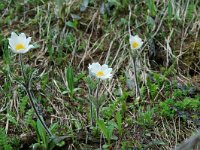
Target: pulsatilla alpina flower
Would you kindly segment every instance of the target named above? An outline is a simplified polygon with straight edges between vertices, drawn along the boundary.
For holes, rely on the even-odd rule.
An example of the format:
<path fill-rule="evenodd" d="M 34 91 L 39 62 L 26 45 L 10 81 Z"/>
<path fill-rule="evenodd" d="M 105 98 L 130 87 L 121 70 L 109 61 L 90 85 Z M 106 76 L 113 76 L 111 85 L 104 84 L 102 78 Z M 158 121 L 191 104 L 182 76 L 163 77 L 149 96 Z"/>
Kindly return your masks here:
<path fill-rule="evenodd" d="M 137 35 L 133 36 L 131 34 L 129 40 L 131 47 L 131 49 L 134 50 L 141 48 L 141 47 L 143 44 L 143 42 L 141 38 Z"/>
<path fill-rule="evenodd" d="M 112 77 L 111 71 L 112 73 L 112 68 L 109 68 L 108 65 L 104 64 L 105 65 L 101 65 L 98 63 L 91 63 L 93 64 L 89 64 L 89 73 L 90 75 L 102 80 L 108 79 Z"/>
<path fill-rule="evenodd" d="M 9 48 L 15 53 L 25 53 L 29 51 L 30 49 L 34 47 L 33 45 L 29 45 L 30 41 L 31 41 L 31 37 L 26 38 L 26 35 L 23 33 L 22 33 L 18 35 L 16 33 L 12 32 L 11 34 L 11 38 L 8 38 L 9 42 Z"/>

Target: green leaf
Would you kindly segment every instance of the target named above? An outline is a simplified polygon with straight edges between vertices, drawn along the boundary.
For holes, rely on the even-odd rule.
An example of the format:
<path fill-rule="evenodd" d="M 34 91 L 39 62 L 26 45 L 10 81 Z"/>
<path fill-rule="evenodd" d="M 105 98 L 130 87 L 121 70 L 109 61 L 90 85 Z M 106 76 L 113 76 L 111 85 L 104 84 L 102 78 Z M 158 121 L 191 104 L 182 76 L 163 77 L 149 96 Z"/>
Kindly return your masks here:
<path fill-rule="evenodd" d="M 119 111 L 116 113 L 116 117 L 118 128 L 119 133 L 122 137 L 122 117 L 120 112 Z"/>
<path fill-rule="evenodd" d="M 29 99 L 28 96 L 24 96 L 20 101 L 19 110 L 20 114 L 24 114 L 25 113 L 25 109 Z"/>
<path fill-rule="evenodd" d="M 74 88 L 74 75 L 73 68 L 71 67 L 69 67 L 65 70 L 66 74 L 66 78 L 68 91 L 69 91 L 71 96 L 73 96 Z"/>
<path fill-rule="evenodd" d="M 189 4 L 187 11 L 187 19 L 190 20 L 193 18 L 195 8 L 195 4 L 193 3 L 191 4 Z"/>
<path fill-rule="evenodd" d="M 114 128 L 113 124 L 112 126 L 111 124 L 109 127 L 108 125 L 107 132 L 108 134 L 107 138 L 109 145 L 110 143 L 110 139 L 111 139 Z"/>
<path fill-rule="evenodd" d="M 117 0 L 108 0 L 108 2 L 114 5 L 119 6 L 122 4 Z"/>
<path fill-rule="evenodd" d="M 97 124 L 102 132 L 105 138 L 109 138 L 109 133 L 108 135 L 107 129 L 103 120 L 97 120 Z"/>
<path fill-rule="evenodd" d="M 153 18 L 151 16 L 147 16 L 147 19 L 146 17 L 147 24 L 149 24 L 151 28 L 152 30 L 155 25 L 155 22 Z"/>
<path fill-rule="evenodd" d="M 56 145 L 60 146 L 61 148 L 65 143 L 63 140 L 69 137 L 67 136 L 54 136 L 50 138 L 52 139 L 51 140 L 49 144 L 48 145 L 48 150 L 53 150 Z"/>
<path fill-rule="evenodd" d="M 1 41 L 2 36 L 1 38 L 0 36 L 0 45 L 3 45 L 2 52 L 3 50 L 3 60 L 4 64 L 5 64 L 9 65 L 10 63 L 10 52 L 7 47 L 8 47 L 8 41 L 7 40 L 3 40 L 3 38 Z"/>
<path fill-rule="evenodd" d="M 57 122 L 55 123 L 54 123 L 50 126 L 49 130 L 52 131 L 57 129 L 59 125 L 59 123 Z"/>
<path fill-rule="evenodd" d="M 170 20 L 172 19 L 173 15 L 173 9 L 172 2 L 173 1 L 169 0 L 168 5 L 168 16 Z"/>
<path fill-rule="evenodd" d="M 108 144 L 104 144 L 103 147 L 103 149 L 109 149 L 109 145 Z"/>
<path fill-rule="evenodd" d="M 91 90 L 95 90 L 97 88 L 97 84 L 98 82 L 94 80 L 90 77 L 88 76 L 89 77 L 85 77 L 84 80 L 87 84 L 88 88 Z"/>
<path fill-rule="evenodd" d="M 78 21 L 74 20 L 75 21 L 67 21 L 66 24 L 68 27 L 72 27 L 72 28 L 76 29 L 78 24 Z"/>
<path fill-rule="evenodd" d="M 35 126 L 37 126 L 35 121 L 32 119 L 34 115 L 34 110 L 33 109 L 29 109 L 28 112 L 27 110 L 24 118 L 26 119 L 24 119 L 25 123 L 27 126 L 30 125 L 31 125 L 34 129 L 35 130 L 37 131 L 37 127 Z"/>
<path fill-rule="evenodd" d="M 34 145 L 33 143 L 32 149 L 35 150 L 46 150 L 45 145 L 44 144 L 36 143 Z"/>
<path fill-rule="evenodd" d="M 12 116 L 11 113 L 7 113 L 6 116 L 9 121 L 14 124 L 17 125 L 17 121 L 16 121 L 15 117 Z"/>
<path fill-rule="evenodd" d="M 4 128 L 0 128 L 0 148 L 6 150 L 12 150 L 12 148 L 10 144 L 11 140 L 5 132 L 5 129 Z"/>
<path fill-rule="evenodd" d="M 148 9 L 149 9 L 152 16 L 155 16 L 157 11 L 156 4 L 155 6 L 154 0 L 146 0 L 146 5 L 147 3 Z"/>
<path fill-rule="evenodd" d="M 47 139 L 46 132 L 42 124 L 38 118 L 37 123 L 37 127 L 38 133 L 43 142 L 43 144 L 47 147 L 48 144 Z"/>

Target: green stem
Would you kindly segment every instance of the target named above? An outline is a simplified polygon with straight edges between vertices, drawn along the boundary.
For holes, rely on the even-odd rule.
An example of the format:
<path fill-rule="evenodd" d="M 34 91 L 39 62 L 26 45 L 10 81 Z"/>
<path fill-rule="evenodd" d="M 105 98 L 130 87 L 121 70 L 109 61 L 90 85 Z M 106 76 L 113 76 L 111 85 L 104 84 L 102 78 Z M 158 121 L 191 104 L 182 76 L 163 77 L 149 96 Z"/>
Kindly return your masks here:
<path fill-rule="evenodd" d="M 141 96 L 139 87 L 138 82 L 137 76 L 136 65 L 136 58 L 132 58 L 132 63 L 134 71 L 134 77 L 136 89 L 136 97 L 140 97 Z"/>
<path fill-rule="evenodd" d="M 89 93 L 88 100 L 90 104 L 90 112 L 91 122 L 91 126 L 93 126 L 93 107 L 92 104 L 93 106 L 92 99 L 90 98 L 91 96 L 91 91 L 90 87 L 88 87 Z"/>
<path fill-rule="evenodd" d="M 96 97 L 96 119 L 99 120 L 99 92 L 100 80 L 97 85 L 96 92 L 97 92 Z"/>
<path fill-rule="evenodd" d="M 19 58 L 21 69 L 22 75 L 24 79 L 25 84 L 27 84 L 27 81 L 26 76 L 24 72 L 24 67 L 22 59 L 22 54 L 19 54 Z M 27 86 L 29 85 L 24 85 Z"/>
<path fill-rule="evenodd" d="M 91 122 L 91 126 L 93 126 L 93 109 L 92 102 L 90 102 L 90 112 Z"/>
<path fill-rule="evenodd" d="M 31 92 L 29 83 L 27 79 L 24 71 L 24 67 L 22 59 L 22 54 L 19 54 L 19 58 L 22 74 L 22 75 L 24 79 L 25 84 L 24 86 L 30 100 L 32 106 L 35 112 L 38 119 L 39 119 L 46 131 L 49 135 L 49 136 L 53 136 L 52 135 L 45 123 L 42 119 L 38 111 L 34 102 L 33 97 Z"/>

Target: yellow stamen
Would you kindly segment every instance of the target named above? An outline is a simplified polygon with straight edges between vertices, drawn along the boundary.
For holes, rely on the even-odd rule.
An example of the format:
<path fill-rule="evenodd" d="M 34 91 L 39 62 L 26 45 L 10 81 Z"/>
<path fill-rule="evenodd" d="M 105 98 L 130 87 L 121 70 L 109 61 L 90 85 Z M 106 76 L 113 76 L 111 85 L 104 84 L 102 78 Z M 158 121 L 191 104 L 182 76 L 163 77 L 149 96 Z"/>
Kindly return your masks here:
<path fill-rule="evenodd" d="M 132 42 L 132 46 L 133 48 L 137 48 L 139 44 L 137 43 L 139 42 Z"/>
<path fill-rule="evenodd" d="M 16 50 L 20 50 L 25 49 L 25 46 L 22 44 L 20 43 L 16 45 L 15 48 Z"/>
<path fill-rule="evenodd" d="M 96 76 L 100 77 L 105 75 L 103 71 L 98 71 L 96 74 Z"/>

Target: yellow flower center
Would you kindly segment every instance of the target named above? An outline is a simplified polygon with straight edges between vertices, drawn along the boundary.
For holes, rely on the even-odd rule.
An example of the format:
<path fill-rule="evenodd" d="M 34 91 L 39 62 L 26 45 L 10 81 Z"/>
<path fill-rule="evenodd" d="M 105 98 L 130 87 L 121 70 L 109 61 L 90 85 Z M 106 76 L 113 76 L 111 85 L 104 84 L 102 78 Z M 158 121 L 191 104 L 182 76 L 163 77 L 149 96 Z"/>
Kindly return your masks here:
<path fill-rule="evenodd" d="M 101 77 L 105 75 L 103 71 L 98 71 L 96 74 L 96 76 Z"/>
<path fill-rule="evenodd" d="M 139 42 L 132 42 L 132 46 L 133 48 L 137 48 L 139 44 L 137 43 Z"/>
<path fill-rule="evenodd" d="M 15 47 L 16 50 L 20 50 L 25 49 L 25 48 L 24 44 L 19 43 L 19 45 L 18 43 Z"/>

